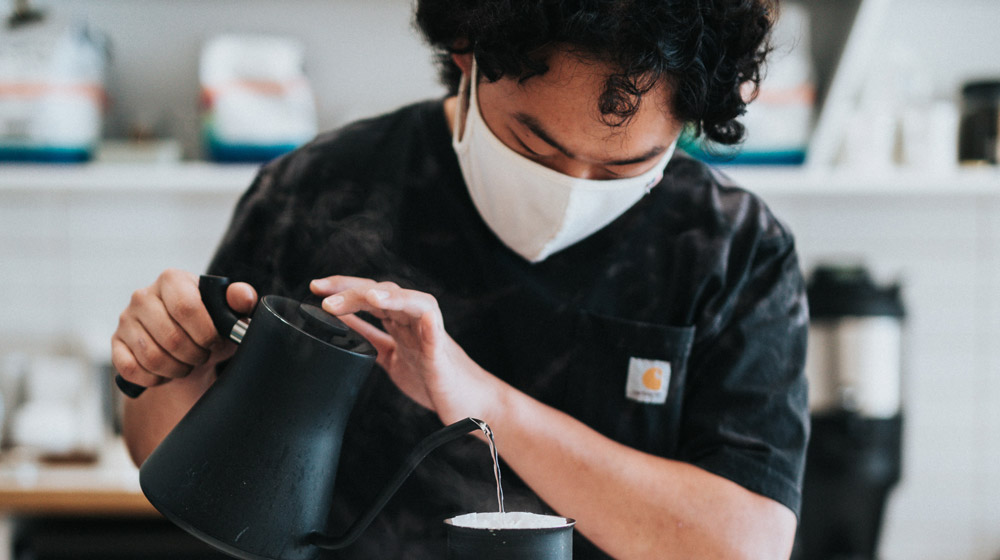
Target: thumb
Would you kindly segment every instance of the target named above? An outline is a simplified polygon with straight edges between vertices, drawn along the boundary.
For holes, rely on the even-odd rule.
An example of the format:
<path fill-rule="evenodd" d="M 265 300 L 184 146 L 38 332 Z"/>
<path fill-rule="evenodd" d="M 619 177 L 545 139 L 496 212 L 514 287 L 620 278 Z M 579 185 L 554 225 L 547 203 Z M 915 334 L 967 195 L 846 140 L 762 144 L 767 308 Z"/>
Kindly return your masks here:
<path fill-rule="evenodd" d="M 228 286 L 226 296 L 228 305 L 236 312 L 241 314 L 248 315 L 252 312 L 256 305 L 257 299 L 257 294 L 253 287 L 249 284 L 241 282 L 236 282 Z"/>

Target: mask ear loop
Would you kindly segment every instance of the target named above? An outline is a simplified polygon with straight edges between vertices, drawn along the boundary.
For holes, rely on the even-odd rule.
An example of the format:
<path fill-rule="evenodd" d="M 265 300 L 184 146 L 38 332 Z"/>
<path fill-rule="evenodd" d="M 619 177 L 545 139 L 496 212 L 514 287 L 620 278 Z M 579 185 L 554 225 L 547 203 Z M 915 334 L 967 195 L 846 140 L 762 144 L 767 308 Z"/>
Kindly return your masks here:
<path fill-rule="evenodd" d="M 464 137 L 470 106 L 473 101 L 471 89 L 475 87 L 474 83 L 470 88 L 470 82 L 476 79 L 477 71 L 477 67 L 475 58 L 473 55 L 471 71 L 469 75 L 463 74 L 459 85 L 458 96 L 453 135 L 453 144 L 460 145 Z"/>

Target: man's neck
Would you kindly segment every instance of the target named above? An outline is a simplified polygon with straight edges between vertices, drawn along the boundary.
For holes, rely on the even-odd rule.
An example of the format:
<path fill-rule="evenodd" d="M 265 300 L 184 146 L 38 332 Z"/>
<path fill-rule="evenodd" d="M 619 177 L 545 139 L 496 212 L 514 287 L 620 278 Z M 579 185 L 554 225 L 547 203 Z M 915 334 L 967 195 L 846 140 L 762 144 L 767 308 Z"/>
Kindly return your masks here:
<path fill-rule="evenodd" d="M 454 125 L 458 99 L 457 96 L 450 96 L 444 100 L 444 111 L 448 127 L 449 135 L 454 129 Z"/>

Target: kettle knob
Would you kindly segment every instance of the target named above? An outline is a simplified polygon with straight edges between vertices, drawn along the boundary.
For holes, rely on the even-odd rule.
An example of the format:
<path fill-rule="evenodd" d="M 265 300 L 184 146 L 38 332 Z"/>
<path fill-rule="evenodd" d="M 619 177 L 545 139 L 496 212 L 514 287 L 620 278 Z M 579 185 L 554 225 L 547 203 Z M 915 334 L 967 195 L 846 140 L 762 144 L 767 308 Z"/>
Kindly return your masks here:
<path fill-rule="evenodd" d="M 314 305 L 303 303 L 299 305 L 298 312 L 305 320 L 308 325 L 327 336 L 346 336 L 350 331 L 349 327 L 336 317 Z"/>

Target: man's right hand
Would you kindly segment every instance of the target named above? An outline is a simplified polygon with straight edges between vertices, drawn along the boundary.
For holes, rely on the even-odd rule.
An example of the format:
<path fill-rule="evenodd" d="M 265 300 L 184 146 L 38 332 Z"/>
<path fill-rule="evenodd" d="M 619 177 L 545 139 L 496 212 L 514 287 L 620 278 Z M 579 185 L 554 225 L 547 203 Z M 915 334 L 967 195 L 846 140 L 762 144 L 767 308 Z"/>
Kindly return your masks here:
<path fill-rule="evenodd" d="M 195 368 L 227 358 L 234 352 L 235 345 L 219 336 L 201 299 L 198 287 L 198 276 L 189 272 L 170 269 L 163 272 L 152 285 L 134 292 L 128 306 L 120 316 L 118 326 L 112 338 L 112 363 L 119 374 L 130 382 L 146 387 L 157 386 L 170 380 L 188 376 Z M 237 314 L 249 315 L 255 306 L 257 295 L 254 289 L 247 283 L 232 283 L 227 290 L 227 303 Z"/>

